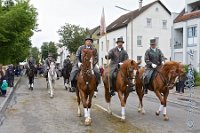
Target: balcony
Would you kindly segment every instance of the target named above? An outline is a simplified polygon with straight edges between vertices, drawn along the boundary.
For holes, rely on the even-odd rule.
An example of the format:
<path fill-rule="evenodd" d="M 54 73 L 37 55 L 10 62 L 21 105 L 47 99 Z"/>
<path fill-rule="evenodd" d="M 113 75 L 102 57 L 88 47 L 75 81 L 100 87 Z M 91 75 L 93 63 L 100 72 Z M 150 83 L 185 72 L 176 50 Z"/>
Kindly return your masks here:
<path fill-rule="evenodd" d="M 183 48 L 183 43 L 176 42 L 174 46 L 174 49 L 179 49 Z"/>

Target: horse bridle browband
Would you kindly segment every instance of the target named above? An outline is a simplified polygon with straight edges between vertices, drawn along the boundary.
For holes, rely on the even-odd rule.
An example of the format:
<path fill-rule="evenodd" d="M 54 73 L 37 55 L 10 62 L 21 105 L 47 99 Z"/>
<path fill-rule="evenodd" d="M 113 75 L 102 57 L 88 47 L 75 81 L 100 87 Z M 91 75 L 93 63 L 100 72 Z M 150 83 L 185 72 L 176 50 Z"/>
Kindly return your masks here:
<path fill-rule="evenodd" d="M 130 81 L 130 80 L 135 79 L 136 79 L 136 75 L 133 76 L 135 77 L 131 77 L 130 74 L 130 72 L 134 72 L 135 69 L 131 68 L 133 67 L 128 67 L 130 68 L 127 68 L 128 77 L 127 77 L 120 71 L 122 77 L 124 82 L 127 82 L 129 85 Z"/>

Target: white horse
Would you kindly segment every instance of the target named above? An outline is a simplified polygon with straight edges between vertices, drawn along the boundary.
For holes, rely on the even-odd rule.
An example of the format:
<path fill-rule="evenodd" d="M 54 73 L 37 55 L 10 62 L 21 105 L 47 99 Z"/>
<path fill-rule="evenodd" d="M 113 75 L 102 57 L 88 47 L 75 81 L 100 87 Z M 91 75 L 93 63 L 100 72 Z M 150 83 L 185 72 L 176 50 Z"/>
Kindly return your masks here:
<path fill-rule="evenodd" d="M 56 68 L 55 67 L 55 63 L 53 62 L 51 62 L 50 67 L 48 73 L 48 78 L 47 85 L 48 93 L 50 94 L 50 98 L 53 98 L 54 94 L 54 91 L 55 81 L 57 77 Z"/>

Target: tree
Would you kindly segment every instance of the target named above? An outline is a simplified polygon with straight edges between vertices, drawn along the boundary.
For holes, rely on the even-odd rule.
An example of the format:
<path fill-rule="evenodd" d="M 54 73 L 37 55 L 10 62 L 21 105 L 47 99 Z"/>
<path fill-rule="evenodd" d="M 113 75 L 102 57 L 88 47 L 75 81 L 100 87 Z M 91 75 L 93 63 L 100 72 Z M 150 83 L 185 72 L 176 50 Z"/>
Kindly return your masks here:
<path fill-rule="evenodd" d="M 36 64 L 40 63 L 39 62 L 39 55 L 40 53 L 38 48 L 36 47 L 32 47 L 31 49 L 31 53 L 33 57 L 36 61 Z"/>
<path fill-rule="evenodd" d="M 37 27 L 36 20 L 37 22 L 37 13 L 35 8 L 31 5 L 30 5 L 28 0 L 22 0 L 13 2 L 13 0 L 6 0 L 2 1 L 2 0 L 0 2 L 0 55 L 0 62 L 4 64 L 8 64 L 10 63 L 17 64 L 17 63 L 25 60 L 25 59 L 28 55 L 31 47 L 31 43 L 30 38 L 33 34 L 33 29 L 34 31 Z"/>
<path fill-rule="evenodd" d="M 57 50 L 56 46 L 54 42 L 43 42 L 43 46 L 42 44 L 41 49 L 42 59 L 46 59 L 47 58 L 49 53 L 51 53 L 52 54 L 54 59 L 57 59 Z"/>
<path fill-rule="evenodd" d="M 75 53 L 77 50 L 79 46 L 83 44 L 84 40 L 89 34 L 88 29 L 86 29 L 76 25 L 73 25 L 66 23 L 64 27 L 63 25 L 58 31 L 58 33 L 61 37 L 60 42 L 61 43 L 68 48 L 71 53 Z"/>

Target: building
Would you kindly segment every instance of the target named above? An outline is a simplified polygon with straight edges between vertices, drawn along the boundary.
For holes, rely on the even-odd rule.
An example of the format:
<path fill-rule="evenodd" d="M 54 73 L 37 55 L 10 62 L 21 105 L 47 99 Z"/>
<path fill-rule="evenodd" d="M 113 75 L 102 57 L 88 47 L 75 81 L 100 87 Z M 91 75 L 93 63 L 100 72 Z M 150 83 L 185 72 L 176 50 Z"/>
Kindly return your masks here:
<path fill-rule="evenodd" d="M 68 55 L 70 54 L 66 46 L 61 46 L 63 47 L 58 47 L 57 51 L 57 55 L 58 54 L 56 63 L 60 65 L 59 66 L 61 69 L 63 67 L 63 63 L 67 56 Z"/>
<path fill-rule="evenodd" d="M 99 34 L 100 30 L 100 26 L 98 26 L 94 28 L 90 30 L 89 29 L 90 36 L 93 40 L 93 44 L 98 51 L 99 54 L 99 41 L 100 35 Z"/>
<path fill-rule="evenodd" d="M 143 67 L 145 63 L 144 61 L 144 57 L 145 51 L 149 48 L 150 40 L 150 39 L 155 38 L 157 39 L 157 43 L 159 48 L 163 51 L 164 54 L 167 59 L 170 59 L 171 55 L 171 50 L 170 45 L 171 41 L 171 27 L 173 24 L 173 19 L 171 15 L 171 13 L 166 7 L 160 0 L 157 0 L 151 3 L 144 6 L 142 6 L 142 0 L 140 0 L 139 4 L 139 8 L 135 10 L 121 16 L 113 22 L 107 27 L 107 44 L 106 41 L 105 36 L 101 38 L 100 37 L 99 46 L 99 50 L 100 54 L 99 59 L 100 65 L 102 65 L 106 64 L 106 60 L 104 58 L 107 51 L 116 46 L 116 41 L 118 37 L 123 37 L 123 38 L 125 42 L 124 47 L 127 51 L 129 56 L 129 58 L 136 60 L 134 61 L 141 60 L 142 62 Z"/>
<path fill-rule="evenodd" d="M 174 24 L 172 30 L 172 39 L 173 43 L 172 48 L 172 60 L 178 61 L 183 63 L 186 64 L 192 64 L 197 71 L 199 72 L 200 70 L 199 66 L 200 60 L 200 45 L 199 47 L 200 41 L 200 1 L 198 0 L 186 0 L 186 4 L 185 7 L 182 12 L 178 15 L 174 21 Z"/>

